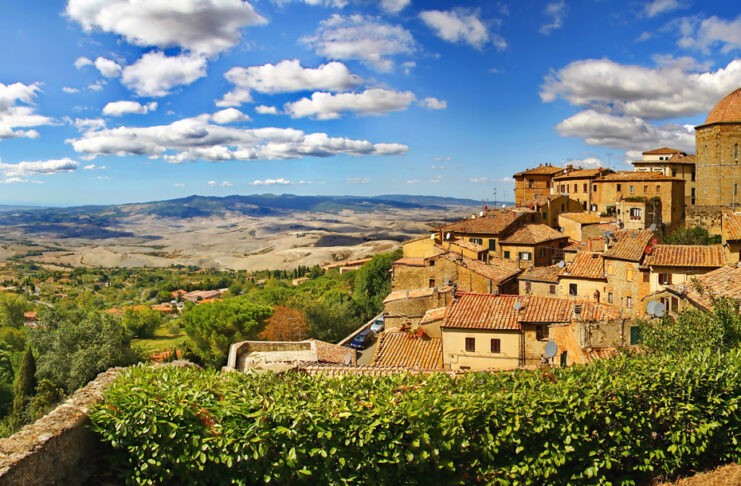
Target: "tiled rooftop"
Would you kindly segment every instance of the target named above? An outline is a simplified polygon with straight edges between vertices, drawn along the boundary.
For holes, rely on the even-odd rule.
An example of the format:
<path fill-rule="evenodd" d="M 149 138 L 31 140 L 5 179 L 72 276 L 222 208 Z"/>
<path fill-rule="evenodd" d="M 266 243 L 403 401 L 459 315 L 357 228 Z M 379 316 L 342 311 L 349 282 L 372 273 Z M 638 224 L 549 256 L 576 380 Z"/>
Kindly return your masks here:
<path fill-rule="evenodd" d="M 351 348 L 330 343 L 314 339 L 307 340 L 315 343 L 317 355 L 317 360 L 321 362 L 356 365 L 356 350 Z M 351 356 L 348 361 L 347 356 Z"/>
<path fill-rule="evenodd" d="M 464 249 L 479 253 L 488 250 L 485 246 L 474 243 L 463 239 L 460 239 L 450 244 L 460 247 Z"/>
<path fill-rule="evenodd" d="M 552 175 L 557 174 L 565 170 L 561 168 L 548 165 L 543 165 L 530 169 L 525 170 L 514 174 L 513 177 L 528 175 Z"/>
<path fill-rule="evenodd" d="M 523 244 L 528 245 L 542 243 L 567 237 L 566 235 L 544 224 L 528 224 L 522 226 L 516 230 L 508 237 L 500 241 L 501 244 Z"/>
<path fill-rule="evenodd" d="M 595 180 L 595 182 L 619 182 L 642 181 L 684 181 L 681 178 L 668 176 L 658 172 L 646 172 L 624 171 L 611 174 L 605 175 Z"/>
<path fill-rule="evenodd" d="M 655 149 L 642 152 L 642 155 L 665 155 L 680 154 L 685 153 L 680 150 L 667 147 L 662 147 L 664 148 Z"/>
<path fill-rule="evenodd" d="M 513 263 L 507 260 L 490 257 L 489 264 L 482 261 L 469 258 L 461 255 L 449 252 L 439 255 L 439 258 L 443 258 L 472 272 L 498 283 L 503 283 L 521 273 L 521 270 Z"/>
<path fill-rule="evenodd" d="M 518 277 L 519 280 L 538 281 L 553 283 L 558 283 L 558 275 L 561 270 L 557 265 L 550 265 L 552 266 L 538 267 L 531 267 Z"/>
<path fill-rule="evenodd" d="M 726 297 L 738 301 L 741 297 L 741 267 L 728 265 L 717 269 L 694 278 L 692 283 L 685 284 L 684 286 L 676 285 L 672 285 L 665 287 L 669 290 L 679 294 L 681 293 L 694 302 L 709 310 L 712 306 L 711 295 L 715 297 Z M 702 289 L 702 293 L 698 292 L 696 284 Z"/>
<path fill-rule="evenodd" d="M 646 264 L 654 266 L 695 267 L 722 267 L 725 263 L 725 251 L 721 245 L 656 245 L 647 259 Z"/>
<path fill-rule="evenodd" d="M 741 87 L 726 96 L 716 104 L 709 114 L 705 121 L 705 125 L 713 123 L 726 122 L 737 122 L 741 123 Z"/>
<path fill-rule="evenodd" d="M 741 213 L 737 213 L 732 211 L 725 211 L 723 215 L 723 235 L 725 239 L 733 241 L 737 240 L 741 240 Z"/>
<path fill-rule="evenodd" d="M 496 213 L 492 212 L 482 217 L 478 217 L 474 219 L 467 219 L 446 225 L 441 229 L 445 232 L 451 232 L 461 234 L 494 235 L 498 235 L 518 219 L 526 215 L 525 213 L 512 211 L 501 211 Z"/>
<path fill-rule="evenodd" d="M 577 278 L 600 279 L 605 278 L 602 254 L 597 252 L 585 251 L 581 251 L 576 254 L 575 259 L 562 270 L 561 275 L 565 277 Z"/>
<path fill-rule="evenodd" d="M 601 217 L 598 213 L 590 212 L 592 213 L 585 212 L 581 212 L 577 213 L 571 212 L 573 213 L 561 213 L 560 216 L 578 223 L 585 224 L 597 224 L 601 222 L 606 218 Z"/>
<path fill-rule="evenodd" d="M 556 176 L 557 177 L 552 178 L 557 181 L 562 180 L 576 179 L 593 178 L 601 175 L 606 173 L 613 172 L 609 169 L 603 168 L 596 168 L 594 169 L 580 169 L 574 170 L 565 174 Z"/>
<path fill-rule="evenodd" d="M 431 309 L 425 312 L 425 313 L 419 324 L 421 325 L 426 324 L 437 321 L 443 319 L 445 315 L 446 307 L 440 307 L 442 308 Z"/>
<path fill-rule="evenodd" d="M 575 241 L 571 242 L 568 246 L 564 247 L 564 252 L 576 252 L 585 250 L 590 251 L 600 251 L 604 250 L 605 246 L 605 238 L 598 237 L 592 238 L 582 241 Z"/>
<path fill-rule="evenodd" d="M 373 358 L 372 365 L 382 367 L 400 367 L 426 370 L 443 369 L 441 339 L 435 339 L 424 336 L 420 337 L 403 332 L 383 332 L 379 335 Z"/>
<path fill-rule="evenodd" d="M 617 241 L 613 246 L 604 253 L 604 257 L 637 262 L 642 260 L 647 245 L 652 241 L 654 234 L 651 230 L 621 230 L 614 233 Z"/>
<path fill-rule="evenodd" d="M 409 290 L 400 290 L 392 292 L 384 299 L 383 303 L 399 300 L 430 297 L 438 293 L 446 293 L 452 291 L 452 287 L 446 286 L 431 288 L 425 288 Z"/>

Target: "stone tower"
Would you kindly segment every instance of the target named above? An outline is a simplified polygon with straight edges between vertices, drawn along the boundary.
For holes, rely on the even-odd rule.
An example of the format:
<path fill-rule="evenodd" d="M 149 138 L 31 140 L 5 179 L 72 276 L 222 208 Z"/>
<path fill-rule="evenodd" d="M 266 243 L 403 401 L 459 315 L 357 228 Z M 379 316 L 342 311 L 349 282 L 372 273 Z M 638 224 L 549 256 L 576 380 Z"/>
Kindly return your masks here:
<path fill-rule="evenodd" d="M 715 105 L 704 124 L 696 127 L 696 168 L 697 206 L 725 206 L 733 203 L 741 205 L 741 166 L 739 162 L 741 147 L 741 88 L 728 95 Z"/>

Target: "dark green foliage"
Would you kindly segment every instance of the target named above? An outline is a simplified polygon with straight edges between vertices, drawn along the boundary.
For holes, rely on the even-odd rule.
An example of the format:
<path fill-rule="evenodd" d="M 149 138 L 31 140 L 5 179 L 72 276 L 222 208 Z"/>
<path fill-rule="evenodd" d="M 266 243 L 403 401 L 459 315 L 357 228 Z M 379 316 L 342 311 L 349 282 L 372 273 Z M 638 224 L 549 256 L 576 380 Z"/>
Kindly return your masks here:
<path fill-rule="evenodd" d="M 121 321 L 124 327 L 136 338 L 150 338 L 154 336 L 155 332 L 162 324 L 164 320 L 163 314 L 148 307 L 140 309 L 128 309 L 125 311 Z"/>
<path fill-rule="evenodd" d="M 722 241 L 720 235 L 711 236 L 705 227 L 691 227 L 681 226 L 674 232 L 663 237 L 664 243 L 678 245 L 701 245 L 720 244 Z"/>
<path fill-rule="evenodd" d="M 182 319 L 184 330 L 194 343 L 194 351 L 200 356 L 201 360 L 211 366 L 218 367 L 222 366 L 226 363 L 229 347 L 232 343 L 246 340 L 257 339 L 257 334 L 263 329 L 273 312 L 271 307 L 253 303 L 244 298 L 240 297 L 195 306 L 185 312 Z"/>
<path fill-rule="evenodd" d="M 26 407 L 30 398 L 33 396 L 36 388 L 36 364 L 32 350 L 29 346 L 26 350 L 15 378 L 14 387 L 13 414 L 17 420 L 21 421 L 25 420 L 26 412 Z"/>
<path fill-rule="evenodd" d="M 7 293 L 0 293 L 0 327 L 8 326 L 17 327 L 15 328 L 22 326 L 24 322 L 24 313 L 31 308 L 25 298 L 19 295 Z"/>
<path fill-rule="evenodd" d="M 117 319 L 103 312 L 83 308 L 68 311 L 48 310 L 43 313 L 41 319 L 42 325 L 31 331 L 29 340 L 38 355 L 38 378 L 45 378 L 70 393 L 84 385 L 101 372 L 111 367 L 128 365 L 137 361 L 138 357 L 131 349 L 129 335 Z"/>
<path fill-rule="evenodd" d="M 383 308 L 383 300 L 391 291 L 390 273 L 391 267 L 391 263 L 401 257 L 401 249 L 394 252 L 376 255 L 368 262 L 355 272 L 355 279 L 353 293 L 353 299 L 360 310 L 365 317 L 370 318 L 379 313 Z"/>
<path fill-rule="evenodd" d="M 330 378 L 294 374 L 272 375 L 222 374 L 189 369 L 135 367 L 120 377 L 91 415 L 93 429 L 116 450 L 114 460 L 131 483 L 146 484 L 538 484 L 648 484 L 653 477 L 668 477 L 721 463 L 741 460 L 741 414 L 741 349 L 724 354 L 710 351 L 692 353 L 680 361 L 667 355 L 625 356 L 562 369 L 469 374 L 453 378 L 445 374 Z"/>
<path fill-rule="evenodd" d="M 13 392 L 13 388 L 11 384 L 4 382 L 0 383 L 0 417 L 6 418 L 13 410 L 13 403 L 14 399 Z M 6 436 L 2 434 L 2 427 L 0 427 L 0 437 Z"/>
<path fill-rule="evenodd" d="M 55 407 L 61 401 L 64 396 L 64 391 L 49 380 L 42 379 L 36 388 L 36 395 L 30 400 L 29 407 L 30 420 L 36 420 L 45 415 Z"/>

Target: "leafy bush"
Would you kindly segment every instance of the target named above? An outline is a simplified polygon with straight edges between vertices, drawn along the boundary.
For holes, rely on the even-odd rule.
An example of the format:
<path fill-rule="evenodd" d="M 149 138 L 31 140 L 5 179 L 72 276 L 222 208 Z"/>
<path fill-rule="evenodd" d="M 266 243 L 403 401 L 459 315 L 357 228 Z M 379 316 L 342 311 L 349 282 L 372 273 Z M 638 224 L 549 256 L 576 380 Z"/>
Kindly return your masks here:
<path fill-rule="evenodd" d="M 670 234 L 663 237 L 664 243 L 678 245 L 701 245 L 718 244 L 722 242 L 722 239 L 720 235 L 711 236 L 707 229 L 698 226 L 696 227 L 692 227 L 680 226 L 677 230 Z"/>
<path fill-rule="evenodd" d="M 122 323 L 127 330 L 136 338 L 150 338 L 154 336 L 156 331 L 162 324 L 164 320 L 163 315 L 159 312 L 147 307 L 139 309 L 127 309 L 122 318 Z"/>
<path fill-rule="evenodd" d="M 105 393 L 105 400 L 91 413 L 92 427 L 114 450 L 114 467 L 123 467 L 125 479 L 132 484 L 479 484 L 635 484 L 725 462 L 741 460 L 741 414 L 741 349 L 724 354 L 708 351 L 693 353 L 681 361 L 666 355 L 625 356 L 562 369 L 469 374 L 453 378 L 446 374 L 329 378 L 294 373 L 282 375 L 203 372 L 195 369 L 134 367 L 123 374 Z"/>
<path fill-rule="evenodd" d="M 0 326 L 8 326 L 19 327 L 23 325 L 24 321 L 24 313 L 31 308 L 25 298 L 19 295 L 7 293 L 0 293 Z"/>

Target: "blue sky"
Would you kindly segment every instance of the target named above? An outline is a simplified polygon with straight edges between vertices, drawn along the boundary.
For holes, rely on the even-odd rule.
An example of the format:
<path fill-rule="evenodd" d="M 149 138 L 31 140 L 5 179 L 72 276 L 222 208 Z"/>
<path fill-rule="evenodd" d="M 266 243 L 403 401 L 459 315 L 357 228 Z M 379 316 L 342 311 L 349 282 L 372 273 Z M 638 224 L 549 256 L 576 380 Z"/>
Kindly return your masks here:
<path fill-rule="evenodd" d="M 0 203 L 103 204 L 166 199 L 194 194 L 211 195 L 270 193 L 370 195 L 395 193 L 441 195 L 491 200 L 496 187 L 499 199 L 512 199 L 511 173 L 541 163 L 630 168 L 626 163 L 642 151 L 666 145 L 694 152 L 694 127 L 721 97 L 741 86 L 741 10 L 736 2 L 683 0 L 507 2 L 457 2 L 424 0 L 96 0 L 70 0 L 55 2 L 3 2 L 0 6 L 0 195 Z"/>

